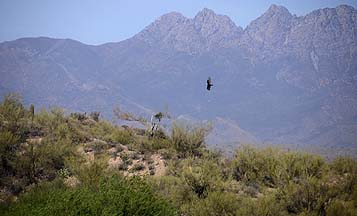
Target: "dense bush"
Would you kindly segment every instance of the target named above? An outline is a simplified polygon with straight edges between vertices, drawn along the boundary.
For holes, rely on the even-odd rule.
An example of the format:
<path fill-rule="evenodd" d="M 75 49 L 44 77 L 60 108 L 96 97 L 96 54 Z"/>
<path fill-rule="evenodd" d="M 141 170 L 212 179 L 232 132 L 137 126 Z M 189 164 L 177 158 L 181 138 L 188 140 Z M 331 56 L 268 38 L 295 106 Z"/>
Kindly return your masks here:
<path fill-rule="evenodd" d="M 25 108 L 22 103 L 21 98 L 19 95 L 15 94 L 9 94 L 5 96 L 4 95 L 3 101 L 0 105 L 0 130 L 3 131 L 8 131 L 15 135 L 16 135 L 21 138 L 22 142 L 29 130 L 28 126 L 29 126 L 28 118 L 30 115 L 29 111 L 25 109 Z"/>
<path fill-rule="evenodd" d="M 0 131 L 0 176 L 5 176 L 10 174 L 14 172 L 14 168 L 13 170 L 15 160 L 16 152 L 16 146 L 19 142 L 20 138 L 16 135 L 9 131 L 4 130 L 6 131 Z M 0 186 L 1 184 L 1 177 L 0 179 Z"/>
<path fill-rule="evenodd" d="M 205 146 L 205 136 L 209 130 L 209 127 L 197 126 L 191 126 L 183 124 L 175 123 L 172 125 L 171 137 L 174 147 L 179 154 L 180 157 L 196 156 L 200 156 Z"/>
<path fill-rule="evenodd" d="M 290 152 L 285 152 L 281 149 L 273 148 L 263 148 L 259 149 L 251 146 L 242 146 L 237 150 L 233 164 L 233 177 L 239 181 L 241 180 L 247 182 L 259 182 L 271 187 L 275 187 L 280 185 L 284 185 L 291 181 L 299 181 L 309 177 L 314 177 L 321 178 L 326 168 L 324 161 L 321 157 L 304 153 Z"/>
<path fill-rule="evenodd" d="M 346 202 L 338 200 L 334 201 L 327 207 L 326 215 L 329 216 L 352 216 L 357 215 L 357 212 L 356 205 L 354 206 L 352 202 Z"/>
<path fill-rule="evenodd" d="M 127 145 L 134 141 L 134 139 L 133 135 L 130 131 L 122 129 L 115 128 L 112 132 L 109 137 L 106 137 L 108 141 L 118 143 L 125 145 Z"/>
<path fill-rule="evenodd" d="M 309 177 L 298 184 L 294 183 L 290 183 L 283 188 L 282 187 L 280 192 L 279 197 L 285 204 L 287 211 L 291 213 L 299 214 L 303 212 L 314 212 L 319 213 L 325 210 L 325 204 L 330 198 L 328 191 L 328 186 L 314 177 Z"/>
<path fill-rule="evenodd" d="M 183 179 L 179 177 L 171 176 L 165 176 L 158 178 L 154 177 L 156 178 L 147 179 L 151 182 L 149 183 L 154 186 L 155 191 L 157 191 L 162 195 L 171 201 L 174 206 L 178 209 L 184 208 L 183 206 L 188 203 L 192 203 L 191 202 L 196 199 L 196 195 L 192 192 L 191 187 L 186 184 L 185 184 Z"/>
<path fill-rule="evenodd" d="M 90 161 L 86 161 L 86 159 L 82 157 L 78 159 L 78 155 L 73 157 L 69 158 L 66 160 L 66 164 L 70 173 L 75 176 L 77 177 L 81 184 L 87 187 L 93 188 L 94 189 L 99 187 L 99 183 L 101 178 L 105 176 L 106 173 L 107 163 L 103 160 L 98 159 Z"/>
<path fill-rule="evenodd" d="M 239 208 L 236 212 L 235 215 L 240 216 L 259 216 L 263 215 L 270 216 L 283 216 L 288 215 L 281 204 L 279 204 L 279 202 L 274 195 L 268 194 L 270 195 L 264 196 L 266 197 L 261 197 L 255 200 L 253 200 L 249 198 L 244 198 L 241 203 Z"/>
<path fill-rule="evenodd" d="M 357 175 L 357 162 L 351 158 L 347 157 L 339 157 L 335 159 L 331 165 L 331 167 L 332 171 L 333 171 L 340 175 L 348 174 L 348 173 L 352 174 Z"/>
<path fill-rule="evenodd" d="M 133 147 L 140 152 L 144 153 L 147 152 L 156 152 L 160 150 L 167 151 L 171 151 L 167 153 L 173 155 L 175 150 L 173 149 L 171 140 L 168 138 L 164 137 L 160 137 L 156 136 L 158 137 L 145 137 L 137 138 L 135 142 L 133 143 Z"/>
<path fill-rule="evenodd" d="M 126 130 L 117 126 L 113 126 L 110 122 L 103 120 L 100 121 L 92 125 L 91 126 L 89 131 L 92 136 L 96 138 L 104 140 L 108 142 L 120 143 L 124 145 L 128 145 L 130 143 L 134 141 L 134 137 L 130 130 Z"/>
<path fill-rule="evenodd" d="M 25 177 L 29 180 L 29 183 L 35 183 L 39 180 L 43 179 L 48 180 L 54 179 L 58 170 L 63 168 L 65 164 L 65 158 L 70 156 L 73 152 L 72 147 L 71 149 L 70 144 L 63 141 L 52 142 L 44 140 L 46 141 L 38 142 L 32 141 L 27 143 L 26 145 L 22 145 L 18 154 L 16 163 L 17 169 L 17 173 Z"/>
<path fill-rule="evenodd" d="M 8 175 L 11 175 L 15 173 L 14 167 L 14 163 L 16 160 L 16 152 L 19 146 L 19 144 L 25 140 L 29 129 L 28 127 L 29 123 L 27 120 L 29 113 L 22 104 L 20 95 L 15 94 L 9 94 L 4 97 L 2 102 L 0 105 L 0 177 Z M 0 179 L 0 186 L 2 181 Z"/>
<path fill-rule="evenodd" d="M 175 211 L 166 201 L 154 194 L 151 188 L 145 182 L 138 178 L 125 179 L 119 176 L 114 176 L 106 178 L 102 178 L 99 189 L 94 191 L 89 187 L 67 188 L 58 182 L 42 184 L 38 186 L 30 192 L 20 197 L 19 201 L 10 206 L 3 215 L 42 215 L 46 216 L 53 215 L 162 215 L 164 216 L 175 215 Z"/>
<path fill-rule="evenodd" d="M 201 216 L 213 215 L 216 216 L 227 216 L 236 215 L 236 213 L 241 207 L 242 209 L 241 201 L 236 194 L 227 192 L 224 193 L 220 192 L 210 192 L 205 199 L 197 199 L 191 203 L 185 206 L 183 210 L 186 214 L 186 215 Z M 243 214 L 246 215 L 251 215 L 249 214 Z"/>
<path fill-rule="evenodd" d="M 210 161 L 201 160 L 195 161 L 187 160 L 187 163 L 183 167 L 181 176 L 184 181 L 199 198 L 205 198 L 210 191 L 214 191 L 219 189 L 221 185 L 221 177 L 220 173 L 219 168 L 214 162 Z"/>

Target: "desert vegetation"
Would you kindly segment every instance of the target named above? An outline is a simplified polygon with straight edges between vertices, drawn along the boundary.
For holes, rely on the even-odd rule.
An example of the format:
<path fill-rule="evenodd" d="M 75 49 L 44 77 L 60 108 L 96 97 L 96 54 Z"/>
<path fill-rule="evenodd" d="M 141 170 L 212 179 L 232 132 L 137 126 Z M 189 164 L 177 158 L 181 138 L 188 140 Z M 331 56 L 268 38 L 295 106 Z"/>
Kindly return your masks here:
<path fill-rule="evenodd" d="M 4 97 L 0 105 L 0 215 L 193 215 L 316 215 L 357 215 L 357 160 L 341 156 L 329 162 L 321 156 L 271 147 L 261 148 L 247 145 L 243 145 L 237 149 L 233 157 L 228 157 L 205 146 L 205 137 L 209 130 L 209 125 L 188 125 L 181 123 L 174 123 L 168 133 L 158 128 L 153 131 L 115 125 L 100 117 L 100 113 L 94 111 L 88 115 L 83 113 L 67 113 L 59 108 L 37 110 L 33 105 L 26 107 L 17 94 L 10 94 Z"/>

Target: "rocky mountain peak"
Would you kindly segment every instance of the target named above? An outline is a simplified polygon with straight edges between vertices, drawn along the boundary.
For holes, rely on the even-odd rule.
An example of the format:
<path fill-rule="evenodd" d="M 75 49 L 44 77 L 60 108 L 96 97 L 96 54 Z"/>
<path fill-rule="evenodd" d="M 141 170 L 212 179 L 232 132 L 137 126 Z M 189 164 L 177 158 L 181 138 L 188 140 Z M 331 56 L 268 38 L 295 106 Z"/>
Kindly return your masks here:
<path fill-rule="evenodd" d="M 216 14 L 215 11 L 205 8 L 198 13 L 192 20 L 192 25 L 196 35 L 200 38 L 199 41 L 204 41 L 205 43 L 203 46 L 205 50 L 220 46 L 225 46 L 222 41 L 229 43 L 234 40 L 238 38 L 241 33 L 244 32 L 242 28 L 236 26 L 235 24 L 228 16 Z"/>
<path fill-rule="evenodd" d="M 290 29 L 291 28 L 294 17 L 285 7 L 273 4 L 269 8 L 265 13 L 255 20 L 251 22 L 249 26 L 246 28 L 245 33 L 246 33 L 243 39 L 243 43 L 247 42 L 250 44 L 256 44 L 255 48 L 259 47 L 268 46 L 274 47 L 282 45 L 286 39 L 286 36 Z"/>
<path fill-rule="evenodd" d="M 265 13 L 267 15 L 284 16 L 291 16 L 290 11 L 289 13 L 288 9 L 283 6 L 272 4 L 269 8 Z"/>
<path fill-rule="evenodd" d="M 197 14 L 194 18 L 193 21 L 194 22 L 196 27 L 206 26 L 212 28 L 216 29 L 219 28 L 228 28 L 232 29 L 237 28 L 237 27 L 231 19 L 227 16 L 223 15 L 219 15 L 217 14 L 212 10 L 205 8 L 203 10 L 198 13 Z"/>
<path fill-rule="evenodd" d="M 188 19 L 180 13 L 176 12 L 172 12 L 165 14 L 158 18 L 154 23 L 157 24 L 170 25 L 170 26 L 184 22 L 184 21 Z"/>
<path fill-rule="evenodd" d="M 198 12 L 196 16 L 195 15 L 195 19 L 201 20 L 204 19 L 210 19 L 214 18 L 218 16 L 213 10 L 206 8 L 205 7 L 202 11 Z"/>
<path fill-rule="evenodd" d="M 160 17 L 135 36 L 133 37 L 140 40 L 145 41 L 150 44 L 161 40 L 166 36 L 174 29 L 183 24 L 189 19 L 185 17 L 180 13 L 176 12 L 172 12 L 165 14 Z"/>
<path fill-rule="evenodd" d="M 336 7 L 336 10 L 340 10 L 351 11 L 355 11 L 357 10 L 353 7 L 348 5 L 340 5 Z"/>
<path fill-rule="evenodd" d="M 340 5 L 335 8 L 329 8 L 319 9 L 312 12 L 306 15 L 304 18 L 310 19 L 314 20 L 315 19 L 323 20 L 336 18 L 339 17 L 348 17 L 354 19 L 356 19 L 356 12 L 357 12 L 355 8 L 351 6 L 345 5 Z"/>
<path fill-rule="evenodd" d="M 283 24 L 283 25 L 290 21 L 293 16 L 292 15 L 285 7 L 272 4 L 269 8 L 265 13 L 251 23 L 252 24 L 263 24 L 270 23 Z"/>
<path fill-rule="evenodd" d="M 165 48 L 173 48 L 181 51 L 198 52 L 202 50 L 206 50 L 212 48 L 225 39 L 231 40 L 238 37 L 236 36 L 243 32 L 242 28 L 236 26 L 232 20 L 227 16 L 217 14 L 212 10 L 205 8 L 197 14 L 194 18 L 190 19 L 185 17 L 180 13 L 174 12 L 169 13 L 162 16 L 139 33 L 136 37 L 150 44 L 158 44 Z"/>

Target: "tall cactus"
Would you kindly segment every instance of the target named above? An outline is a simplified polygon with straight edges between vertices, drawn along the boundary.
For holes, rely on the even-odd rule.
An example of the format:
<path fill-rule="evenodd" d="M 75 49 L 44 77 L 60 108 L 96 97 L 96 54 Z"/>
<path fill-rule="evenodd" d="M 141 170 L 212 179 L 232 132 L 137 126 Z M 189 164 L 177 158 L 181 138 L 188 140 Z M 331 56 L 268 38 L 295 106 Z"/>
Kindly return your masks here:
<path fill-rule="evenodd" d="M 31 104 L 29 108 L 29 112 L 31 120 L 31 128 L 33 124 L 33 121 L 35 113 L 35 109 L 33 104 Z"/>
<path fill-rule="evenodd" d="M 34 116 L 34 111 L 35 113 L 34 109 L 34 105 L 32 103 L 29 108 L 29 110 L 31 118 L 35 117 Z"/>

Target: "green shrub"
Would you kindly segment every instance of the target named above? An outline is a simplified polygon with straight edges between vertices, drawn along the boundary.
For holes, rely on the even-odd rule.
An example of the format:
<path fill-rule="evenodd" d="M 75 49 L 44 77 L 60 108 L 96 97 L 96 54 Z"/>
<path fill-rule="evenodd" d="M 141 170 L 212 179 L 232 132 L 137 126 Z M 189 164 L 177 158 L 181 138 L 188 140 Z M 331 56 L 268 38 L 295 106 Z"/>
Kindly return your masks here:
<path fill-rule="evenodd" d="M 86 149 L 87 148 L 91 148 L 94 152 L 95 154 L 99 154 L 103 152 L 104 151 L 109 148 L 109 146 L 105 141 L 99 140 L 93 140 L 92 142 L 85 144 Z"/>
<path fill-rule="evenodd" d="M 52 215 L 165 215 L 163 216 L 175 215 L 173 208 L 164 200 L 154 194 L 149 186 L 139 178 L 124 179 L 118 176 L 113 176 L 106 179 L 102 177 L 99 190 L 95 191 L 88 187 L 66 188 L 62 185 L 53 183 L 41 185 L 30 192 L 21 197 L 19 201 L 11 205 L 3 215 Z"/>
<path fill-rule="evenodd" d="M 69 138 L 70 133 L 69 135 L 70 130 L 68 125 L 67 124 L 67 120 L 62 109 L 58 108 L 52 108 L 49 113 L 43 109 L 35 115 L 34 121 L 35 127 L 39 128 L 49 140 L 56 140 L 60 139 Z"/>
<path fill-rule="evenodd" d="M 219 168 L 216 163 L 212 161 L 200 160 L 192 160 L 188 159 L 184 164 L 181 172 L 181 176 L 183 180 L 199 198 L 203 198 L 207 196 L 207 194 L 211 191 L 219 190 L 221 187 L 221 177 L 220 173 Z"/>
<path fill-rule="evenodd" d="M 172 159 L 175 155 L 176 153 L 175 149 L 171 148 L 167 148 L 169 149 L 162 149 L 158 150 L 158 152 L 162 157 L 163 159 L 167 160 Z"/>
<path fill-rule="evenodd" d="M 242 188 L 245 194 L 246 194 L 251 197 L 257 197 L 257 196 L 259 192 L 259 185 L 256 183 L 252 182 L 248 183 L 251 185 L 244 185 L 246 186 Z"/>
<path fill-rule="evenodd" d="M 80 158 L 72 157 L 66 161 L 66 164 L 72 174 L 75 175 L 82 184 L 88 187 L 94 188 L 98 188 L 100 180 L 105 174 L 107 165 L 106 161 L 98 159 L 91 161 L 85 161 L 84 158 Z"/>
<path fill-rule="evenodd" d="M 107 141 L 109 141 L 126 145 L 130 144 L 134 139 L 132 134 L 127 130 L 126 130 L 115 128 L 112 132 L 110 136 L 108 138 L 107 136 Z"/>
<path fill-rule="evenodd" d="M 321 178 L 327 167 L 323 159 L 319 156 L 301 153 L 284 152 L 283 150 L 275 148 L 257 148 L 250 146 L 241 146 L 236 152 L 233 164 L 233 178 L 239 181 L 241 180 L 247 182 L 253 181 L 254 182 L 260 182 L 268 186 L 273 187 L 284 185 L 291 181 L 299 181 L 311 177 Z"/>
<path fill-rule="evenodd" d="M 327 208 L 326 215 L 329 216 L 353 216 L 357 215 L 357 207 L 352 204 L 354 203 L 350 202 L 346 202 L 338 200 L 337 201 L 333 201 Z"/>
<path fill-rule="evenodd" d="M 146 137 L 137 137 L 133 143 L 132 143 L 131 147 L 137 151 L 141 152 L 142 153 L 151 153 L 156 152 L 159 150 L 165 149 L 172 148 L 172 144 L 171 140 L 165 137 L 164 138 L 156 137 L 148 137 L 144 136 Z"/>
<path fill-rule="evenodd" d="M 355 199 L 355 200 L 357 204 L 357 196 L 356 192 L 357 186 L 357 174 L 353 174 L 349 173 L 344 175 L 339 183 L 338 191 L 339 193 L 339 197 L 343 198 L 344 199 Z"/>
<path fill-rule="evenodd" d="M 275 149 L 269 148 L 263 149 L 259 149 L 249 146 L 243 146 L 237 150 L 233 164 L 233 175 L 234 179 L 238 180 L 242 180 L 246 182 L 262 182 L 267 185 L 272 186 L 276 184 L 279 177 L 280 162 L 281 158 L 278 157 L 278 153 L 275 152 Z"/>
<path fill-rule="evenodd" d="M 29 113 L 24 107 L 22 103 L 20 95 L 16 94 L 8 94 L 6 95 L 5 95 L 1 104 L 0 105 L 0 130 L 10 131 L 11 132 L 16 135 L 21 136 L 23 139 L 24 132 L 28 130 L 28 122 L 30 114 Z"/>
<path fill-rule="evenodd" d="M 151 139 L 152 150 L 156 151 L 162 149 L 168 149 L 172 147 L 172 142 L 166 137 L 159 137 L 157 136 Z"/>
<path fill-rule="evenodd" d="M 357 174 L 357 161 L 351 158 L 345 157 L 339 157 L 335 159 L 331 165 L 331 169 L 337 173 L 337 174 L 342 175 L 350 173 L 351 174 Z"/>
<path fill-rule="evenodd" d="M 110 141 L 114 129 L 113 125 L 109 122 L 103 120 L 101 121 L 100 121 L 95 124 L 91 125 L 89 131 L 92 136 L 103 140 Z"/>
<path fill-rule="evenodd" d="M 304 153 L 292 152 L 287 152 L 282 155 L 281 161 L 283 166 L 284 176 L 281 177 L 284 178 L 288 181 L 291 180 L 297 180 L 306 178 L 311 177 L 322 178 L 324 173 L 328 170 L 326 170 L 327 167 L 324 160 L 321 156 Z"/>
<path fill-rule="evenodd" d="M 236 194 L 227 192 L 213 192 L 208 194 L 208 196 L 204 199 L 197 199 L 192 203 L 186 206 L 184 210 L 187 215 L 198 216 L 216 215 L 217 216 L 228 216 L 235 215 L 237 211 L 241 208 L 241 201 Z"/>
<path fill-rule="evenodd" d="M 196 126 L 192 126 L 181 124 L 174 123 L 171 130 L 171 137 L 173 144 L 174 147 L 179 154 L 180 157 L 196 156 L 200 156 L 205 146 L 205 136 L 208 132 L 210 128 L 207 126 L 208 127 Z"/>
<path fill-rule="evenodd" d="M 289 184 L 283 188 L 280 189 L 280 193 L 278 194 L 279 198 L 283 202 L 286 207 L 286 210 L 291 213 L 297 214 L 305 212 L 313 213 L 313 212 L 317 213 L 321 211 L 324 211 L 325 207 L 325 203 L 331 198 L 332 198 L 328 192 L 330 188 L 320 180 L 314 177 L 309 177 L 298 184 L 294 183 Z"/>
<path fill-rule="evenodd" d="M 288 215 L 286 211 L 284 210 L 283 206 L 279 204 L 279 202 L 274 195 L 268 195 L 254 200 L 250 198 L 244 198 L 241 203 L 239 208 L 236 212 L 235 215 L 240 216 L 260 216 L 264 215 L 269 216 L 283 216 Z"/>
<path fill-rule="evenodd" d="M 70 118 L 67 118 L 67 122 L 66 120 L 69 130 L 69 134 L 68 136 L 74 144 L 78 144 L 87 142 L 93 138 L 92 134 L 90 134 L 90 132 L 89 127 L 78 121 L 74 120 Z"/>
<path fill-rule="evenodd" d="M 9 131 L 0 131 L 0 177 L 2 176 L 11 174 L 14 170 L 14 164 L 16 157 L 16 149 L 17 145 L 19 142 L 20 138 L 16 135 Z M 3 178 L 0 178 L 0 184 L 2 183 L 1 179 Z"/>
<path fill-rule="evenodd" d="M 155 177 L 148 179 L 150 181 L 150 185 L 152 185 L 153 186 L 155 191 L 156 191 L 163 196 L 168 200 L 172 202 L 172 204 L 177 208 L 175 209 L 180 209 L 183 205 L 191 202 L 197 198 L 197 197 L 192 191 L 190 187 L 186 184 L 185 183 L 182 178 L 171 176 L 163 176 L 159 177 Z"/>
<path fill-rule="evenodd" d="M 60 140 L 61 141 L 52 142 L 48 140 L 44 139 L 41 141 L 31 141 L 24 145 L 19 148 L 16 164 L 17 173 L 25 177 L 29 180 L 29 183 L 35 183 L 40 180 L 50 180 L 55 178 L 58 170 L 64 168 L 66 158 L 71 156 L 73 154 L 73 150 L 70 143 Z"/>

